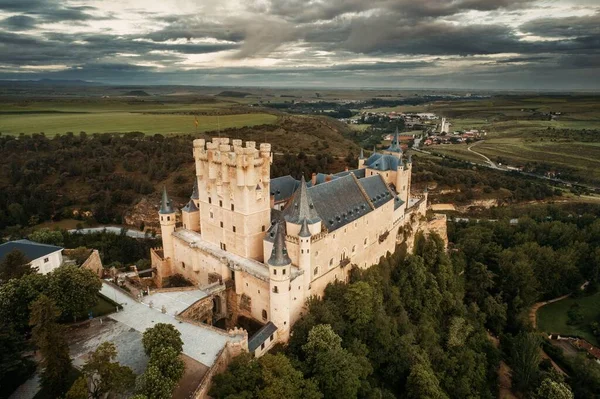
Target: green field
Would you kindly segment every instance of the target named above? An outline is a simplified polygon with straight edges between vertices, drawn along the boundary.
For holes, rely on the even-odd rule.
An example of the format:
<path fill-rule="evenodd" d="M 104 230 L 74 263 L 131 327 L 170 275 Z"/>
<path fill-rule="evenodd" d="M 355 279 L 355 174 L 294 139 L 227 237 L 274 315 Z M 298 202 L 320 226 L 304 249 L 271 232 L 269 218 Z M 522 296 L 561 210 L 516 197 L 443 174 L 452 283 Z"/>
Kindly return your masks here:
<path fill-rule="evenodd" d="M 553 168 L 568 180 L 585 183 L 600 183 L 600 98 L 579 96 L 545 97 L 515 97 L 495 97 L 478 101 L 442 102 L 435 103 L 430 106 L 431 111 L 448 118 L 451 123 L 451 130 L 461 130 L 473 128 L 487 131 L 485 142 L 478 144 L 474 150 L 487 156 L 493 161 L 512 166 L 523 166 L 533 162 L 544 166 L 548 171 Z M 438 146 L 429 147 L 431 151 L 467 160 L 481 163 L 482 159 L 467 151 L 465 145 Z M 555 120 L 550 120 L 550 113 L 555 113 Z"/>
<path fill-rule="evenodd" d="M 69 132 L 78 133 L 84 130 L 87 134 L 112 132 L 123 133 L 136 131 L 151 134 L 192 133 L 196 132 L 193 115 L 169 114 L 107 111 L 105 112 L 75 113 L 41 113 L 19 114 L 0 114 L 0 132 L 4 134 L 17 134 L 24 133 L 28 134 L 44 132 L 48 137 Z M 197 131 L 202 132 L 222 129 L 273 123 L 278 119 L 275 115 L 260 113 L 224 115 L 218 117 L 213 115 L 204 115 L 198 116 L 199 125 Z"/>
<path fill-rule="evenodd" d="M 541 307 L 537 313 L 537 321 L 538 329 L 547 333 L 558 333 L 568 335 L 576 335 L 584 338 L 594 345 L 598 345 L 598 341 L 589 329 L 588 325 L 597 319 L 600 314 L 600 292 L 591 295 L 573 299 L 569 298 Z M 580 325 L 567 325 L 568 316 L 567 313 L 574 303 L 579 304 L 579 308 L 584 318 Z"/>

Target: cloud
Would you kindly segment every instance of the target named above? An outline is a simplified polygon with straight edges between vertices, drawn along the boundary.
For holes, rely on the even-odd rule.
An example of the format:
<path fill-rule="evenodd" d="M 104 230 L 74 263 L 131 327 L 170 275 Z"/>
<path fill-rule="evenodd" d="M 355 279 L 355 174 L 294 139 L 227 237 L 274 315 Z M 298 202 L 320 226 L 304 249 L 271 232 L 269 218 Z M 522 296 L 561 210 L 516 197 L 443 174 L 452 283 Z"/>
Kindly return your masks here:
<path fill-rule="evenodd" d="M 148 2 L 142 10 L 133 8 L 135 3 L 104 0 L 0 0 L 0 68 L 3 77 L 36 76 L 85 79 L 105 82 L 231 84 L 328 85 L 401 85 L 407 87 L 438 85 L 449 87 L 471 83 L 477 86 L 548 85 L 551 80 L 564 87 L 577 86 L 584 77 L 600 87 L 598 56 L 600 52 L 600 14 L 596 2 L 585 0 L 562 0 L 551 3 L 541 0 L 253 0 L 223 0 L 217 4 L 208 0 L 180 1 L 170 3 Z"/>

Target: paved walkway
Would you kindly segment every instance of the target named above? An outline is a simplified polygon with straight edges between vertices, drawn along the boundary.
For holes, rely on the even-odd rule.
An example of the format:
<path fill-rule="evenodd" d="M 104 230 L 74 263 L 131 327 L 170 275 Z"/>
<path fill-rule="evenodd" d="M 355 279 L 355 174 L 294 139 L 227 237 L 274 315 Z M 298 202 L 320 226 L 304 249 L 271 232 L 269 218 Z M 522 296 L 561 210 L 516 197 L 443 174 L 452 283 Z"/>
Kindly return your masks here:
<path fill-rule="evenodd" d="M 141 333 L 159 323 L 173 324 L 181 332 L 181 338 L 184 343 L 183 348 L 183 353 L 193 359 L 209 367 L 213 365 L 218 354 L 228 341 L 239 341 L 241 336 L 230 337 L 225 331 L 221 333 L 217 329 L 178 321 L 173 314 L 163 314 L 160 309 L 155 307 L 151 308 L 147 305 L 136 301 L 113 286 L 103 282 L 101 293 L 123 306 L 123 310 L 107 316 Z"/>
<path fill-rule="evenodd" d="M 91 234 L 105 231 L 111 233 L 117 234 L 117 235 L 121 234 L 123 227 L 113 226 L 102 226 L 100 227 L 88 228 L 78 229 L 80 230 L 74 229 L 68 230 L 69 234 L 70 233 Z M 125 228 L 126 232 L 126 236 L 134 238 L 153 238 L 150 234 L 147 235 L 143 232 L 135 230 Z"/>
<path fill-rule="evenodd" d="M 40 389 L 40 385 L 39 376 L 36 372 L 33 376 L 15 390 L 9 397 L 9 399 L 31 399 L 37 394 Z"/>

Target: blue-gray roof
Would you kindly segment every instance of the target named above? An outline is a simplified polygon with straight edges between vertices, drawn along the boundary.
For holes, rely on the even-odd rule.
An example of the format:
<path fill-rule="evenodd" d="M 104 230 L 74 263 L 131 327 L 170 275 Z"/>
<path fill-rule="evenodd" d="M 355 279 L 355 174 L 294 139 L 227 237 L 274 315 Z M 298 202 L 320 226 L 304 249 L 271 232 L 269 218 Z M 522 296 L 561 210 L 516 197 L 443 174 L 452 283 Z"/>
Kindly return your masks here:
<path fill-rule="evenodd" d="M 31 261 L 61 250 L 63 249 L 62 247 L 34 242 L 26 239 L 11 241 L 4 244 L 0 245 L 0 262 L 4 261 L 5 256 L 13 250 L 18 250 L 24 254 L 27 259 Z"/>
<path fill-rule="evenodd" d="M 320 219 L 314 207 L 313 200 L 307 192 L 307 186 L 303 176 L 300 185 L 292 198 L 287 204 L 283 212 L 284 217 L 288 222 L 293 223 L 300 224 L 303 220 L 307 220 L 311 224 L 318 222 Z"/>
<path fill-rule="evenodd" d="M 401 159 L 394 155 L 388 154 L 373 153 L 367 160 L 365 164 L 368 168 L 381 171 L 390 171 L 388 170 L 396 171 L 401 163 Z"/>
<path fill-rule="evenodd" d="M 388 151 L 398 153 L 402 153 L 401 144 L 400 144 L 398 127 L 396 127 L 395 133 L 390 145 L 387 150 Z"/>
<path fill-rule="evenodd" d="M 308 193 L 312 200 L 318 214 L 329 231 L 335 230 L 359 218 L 372 210 L 371 206 L 366 199 L 355 177 L 351 174 L 338 178 L 324 184 L 319 184 L 308 189 Z"/>
<path fill-rule="evenodd" d="M 287 248 L 285 242 L 285 231 L 286 225 L 283 220 L 279 220 L 275 226 L 275 233 L 274 242 L 272 250 L 271 255 L 267 263 L 271 266 L 286 266 L 291 264 L 291 261 L 288 255 Z"/>
<path fill-rule="evenodd" d="M 253 353 L 254 351 L 272 335 L 277 331 L 277 327 L 271 322 L 268 322 L 251 337 L 248 342 L 248 346 L 249 352 Z"/>
<path fill-rule="evenodd" d="M 398 209 L 401 206 L 405 203 L 399 196 L 396 196 L 394 200 L 394 210 Z"/>
<path fill-rule="evenodd" d="M 194 182 L 193 191 L 191 197 L 191 199 L 199 200 L 199 191 L 198 182 L 197 178 L 194 178 Z"/>
<path fill-rule="evenodd" d="M 274 196 L 274 200 L 276 203 L 288 200 L 299 186 L 300 182 L 294 179 L 291 175 L 271 179 L 270 184 L 270 195 Z"/>
<path fill-rule="evenodd" d="M 328 181 L 328 176 L 330 180 L 334 180 L 344 176 L 346 176 L 352 173 L 359 179 L 365 177 L 366 169 L 362 168 L 361 169 L 357 169 L 346 171 L 339 172 L 335 174 L 330 174 L 318 173 L 316 176 L 316 184 L 320 184 Z"/>
<path fill-rule="evenodd" d="M 160 214 L 167 214 L 174 213 L 174 212 L 171 201 L 168 197 L 167 193 L 166 188 L 167 187 L 163 186 L 163 191 L 162 195 L 161 204 L 159 211 Z"/>
<path fill-rule="evenodd" d="M 394 194 L 388 187 L 380 174 L 375 175 L 371 176 L 360 179 L 359 182 L 362 186 L 366 192 L 374 206 L 378 208 L 382 205 L 393 199 Z"/>
<path fill-rule="evenodd" d="M 193 199 L 189 199 L 191 200 L 182 208 L 182 211 L 189 212 L 195 212 L 199 210 L 196 205 Z"/>

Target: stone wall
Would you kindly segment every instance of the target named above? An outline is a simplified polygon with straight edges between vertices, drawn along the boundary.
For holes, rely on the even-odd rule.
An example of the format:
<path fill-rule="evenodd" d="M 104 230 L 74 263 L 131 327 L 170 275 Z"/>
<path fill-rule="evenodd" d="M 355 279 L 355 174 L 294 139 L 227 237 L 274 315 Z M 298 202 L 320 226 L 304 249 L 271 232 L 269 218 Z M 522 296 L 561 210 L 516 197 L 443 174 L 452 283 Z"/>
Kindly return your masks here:
<path fill-rule="evenodd" d="M 98 250 L 93 250 L 91 254 L 81 266 L 83 268 L 91 270 L 101 278 L 103 277 L 103 271 L 104 271 L 101 259 Z"/>

